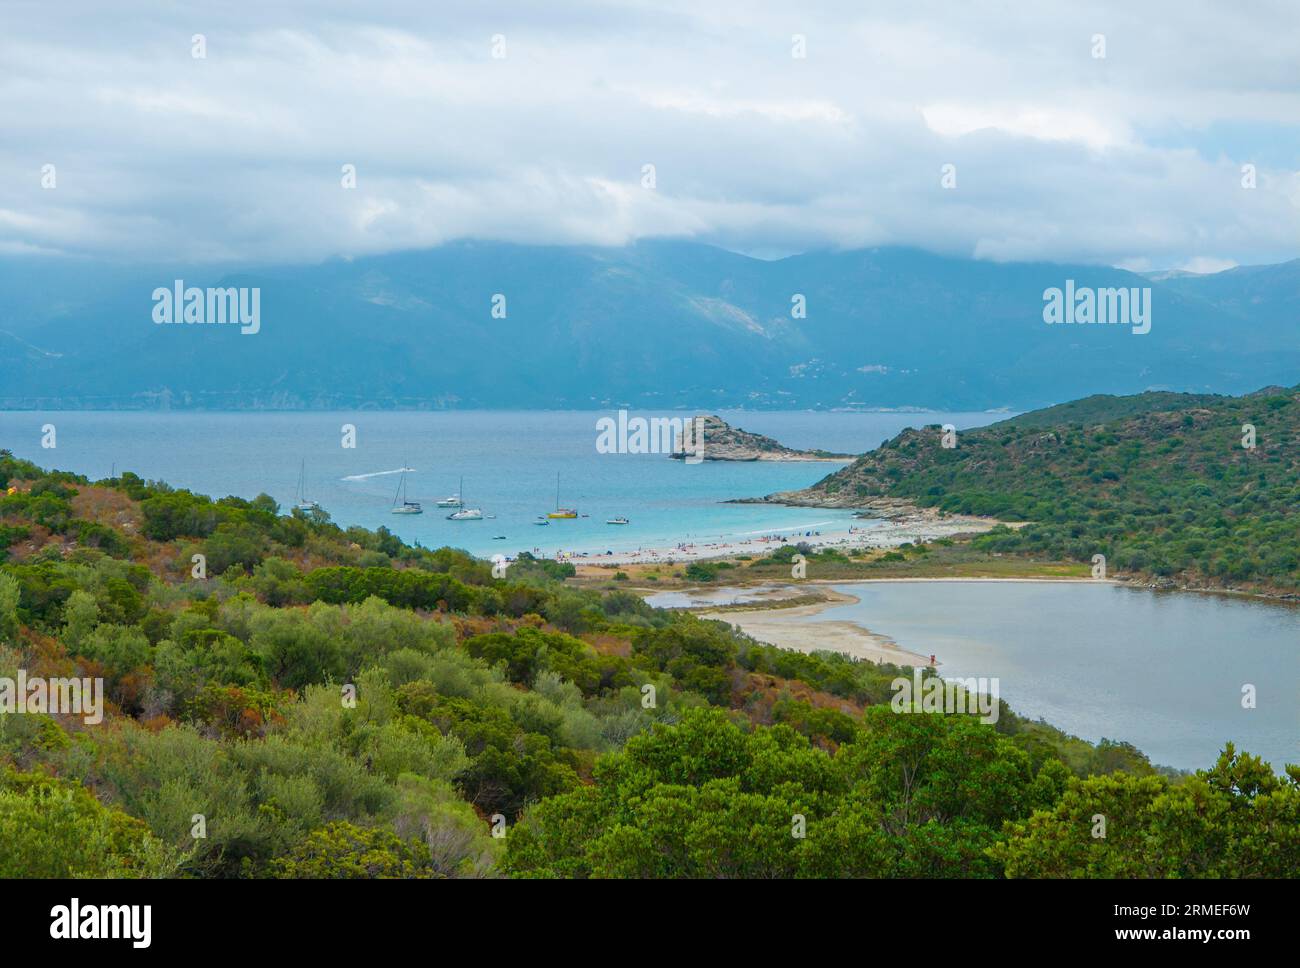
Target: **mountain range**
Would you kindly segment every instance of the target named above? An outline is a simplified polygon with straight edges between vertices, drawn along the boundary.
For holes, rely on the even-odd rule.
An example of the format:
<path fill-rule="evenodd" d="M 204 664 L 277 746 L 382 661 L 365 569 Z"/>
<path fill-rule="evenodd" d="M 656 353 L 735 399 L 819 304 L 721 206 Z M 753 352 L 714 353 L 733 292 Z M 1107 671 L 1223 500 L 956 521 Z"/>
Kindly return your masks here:
<path fill-rule="evenodd" d="M 1126 394 L 1150 390 L 1239 393 L 1268 383 L 1293 385 L 1300 371 L 1300 260 L 1208 274 L 1131 272 L 1103 266 L 976 261 L 903 248 L 810 253 L 768 261 L 689 241 L 645 241 L 622 248 L 531 246 L 466 240 L 429 250 L 334 260 L 307 266 L 243 267 L 237 271 L 18 255 L 0 258 L 0 408 L 158 408 L 265 409 L 335 408 L 837 408 L 1030 409 L 1096 393 Z M 178 279 L 197 287 L 258 287 L 261 331 L 246 336 L 235 326 L 155 325 L 152 292 Z M 1047 325 L 1043 294 L 1072 280 L 1076 288 L 1150 288 L 1151 329 L 1142 335 L 1123 325 Z"/>

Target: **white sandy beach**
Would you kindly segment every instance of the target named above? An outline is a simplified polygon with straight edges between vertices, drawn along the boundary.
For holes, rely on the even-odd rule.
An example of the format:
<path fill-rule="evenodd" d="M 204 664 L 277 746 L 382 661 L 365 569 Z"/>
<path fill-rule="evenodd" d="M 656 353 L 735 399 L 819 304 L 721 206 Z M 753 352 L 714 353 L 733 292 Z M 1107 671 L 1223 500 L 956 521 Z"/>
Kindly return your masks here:
<path fill-rule="evenodd" d="M 929 509 L 918 510 L 890 519 L 863 519 L 863 524 L 832 530 L 784 531 L 710 542 L 684 542 L 672 547 L 650 547 L 629 551 L 615 551 L 611 554 L 556 551 L 546 554 L 560 560 L 593 565 L 672 564 L 747 555 L 761 558 L 785 544 L 805 543 L 814 549 L 835 548 L 845 551 L 862 548 L 892 548 L 902 544 L 930 541 L 941 538 L 982 533 L 1000 523 L 991 519 L 956 515 L 941 517 Z"/>
<path fill-rule="evenodd" d="M 839 652 L 861 660 L 907 666 L 930 665 L 930 658 L 901 648 L 890 637 L 875 633 L 852 621 L 809 622 L 807 618 L 833 606 L 856 602 L 857 598 L 829 589 L 822 589 L 826 602 L 794 607 L 721 612 L 705 609 L 696 613 L 701 617 L 724 621 L 758 641 L 800 652 L 827 651 Z M 792 591 L 799 592 L 798 586 L 790 586 Z"/>

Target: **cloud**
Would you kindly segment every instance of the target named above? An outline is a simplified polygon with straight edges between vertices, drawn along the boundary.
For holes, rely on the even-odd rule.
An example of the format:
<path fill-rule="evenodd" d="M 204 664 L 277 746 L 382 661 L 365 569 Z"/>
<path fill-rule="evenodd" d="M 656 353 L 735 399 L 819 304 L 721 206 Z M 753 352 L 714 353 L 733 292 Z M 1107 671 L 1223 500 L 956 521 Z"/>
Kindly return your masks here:
<path fill-rule="evenodd" d="M 1200 274 L 1213 274 L 1234 268 L 1238 265 L 1234 260 L 1226 259 L 1218 259 L 1211 257 L 1198 257 L 1179 267 L 1185 271 Z"/>
<path fill-rule="evenodd" d="M 922 115 L 931 130 L 948 137 L 960 137 L 974 132 L 990 130 L 1016 137 L 1026 137 L 1049 141 L 1076 142 L 1097 151 L 1122 144 L 1128 139 L 1107 119 L 1087 114 L 1040 107 L 990 106 L 967 103 L 932 104 L 922 109 Z"/>
<path fill-rule="evenodd" d="M 1300 7 L 1278 0 L 1250 15 L 1162 0 L 1142 5 L 1044 0 L 1006 17 L 981 4 L 821 2 L 798 10 L 777 3 L 561 0 L 427 8 L 383 0 L 365 5 L 274 0 L 236 11 L 221 4 L 69 3 L 55 19 L 45 4 L 18 0 L 0 12 L 0 213 L 2 249 L 180 262 L 297 262 L 432 245 L 459 237 L 612 245 L 651 236 L 685 236 L 745 251 L 777 254 L 813 248 L 900 244 L 995 259 L 1054 259 L 1163 267 L 1273 261 L 1297 256 L 1300 214 L 1293 146 L 1300 140 L 1300 101 L 1292 45 Z M 58 168 L 57 189 L 40 187 L 44 164 Z M 1241 165 L 1257 164 L 1256 188 L 1242 187 Z M 344 164 L 356 165 L 357 188 L 341 187 Z M 207 57 L 190 56 L 195 33 L 204 34 Z M 940 183 L 944 165 L 955 165 L 955 188 Z M 645 164 L 656 167 L 654 188 L 641 184 Z M 1094 57 L 1096 34 L 1106 36 L 1106 57 Z M 807 57 L 792 57 L 799 34 Z M 492 57 L 498 34 L 507 56 Z"/>

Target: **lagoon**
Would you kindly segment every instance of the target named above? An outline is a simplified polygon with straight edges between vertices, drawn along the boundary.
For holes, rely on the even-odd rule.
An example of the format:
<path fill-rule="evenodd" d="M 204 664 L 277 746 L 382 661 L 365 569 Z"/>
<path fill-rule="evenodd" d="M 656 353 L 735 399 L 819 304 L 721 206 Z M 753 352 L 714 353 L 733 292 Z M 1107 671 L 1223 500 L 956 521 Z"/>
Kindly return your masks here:
<path fill-rule="evenodd" d="M 841 465 L 833 463 L 683 463 L 662 455 L 598 454 L 596 421 L 610 411 L 276 412 L 9 412 L 0 412 L 0 446 L 40 464 L 101 478 L 125 470 L 214 496 L 272 494 L 284 507 L 293 503 L 300 464 L 307 463 L 307 492 L 342 526 L 387 527 L 404 539 L 431 547 L 453 545 L 484 556 L 494 553 L 621 550 L 848 525 L 851 512 L 724 503 L 733 498 L 807 486 Z M 1188 769 L 1209 766 L 1226 739 L 1267 758 L 1275 767 L 1300 760 L 1300 609 L 1236 597 L 1151 592 L 1113 584 L 904 581 L 836 585 L 859 601 L 825 609 L 807 622 L 853 621 L 913 652 L 939 655 L 945 676 L 999 676 L 1002 695 L 1018 713 L 1046 721 L 1092 741 L 1106 737 L 1132 742 L 1160 764 Z M 861 453 L 906 427 L 952 423 L 962 430 L 1003 418 L 1003 413 L 718 412 L 729 423 L 797 447 Z M 468 499 L 495 519 L 450 523 L 432 502 L 456 490 L 463 474 Z M 425 502 L 425 515 L 390 515 L 398 478 L 392 471 L 405 465 L 416 468 L 408 477 L 409 497 Z M 561 501 L 591 516 L 536 528 L 531 522 L 555 506 L 555 474 L 561 477 Z M 1257 709 L 1241 709 L 1241 688 L 1250 683 L 1258 692 Z M 345 422 L 357 426 L 357 448 L 339 446 Z M 44 424 L 57 428 L 57 448 L 41 448 Z M 625 514 L 632 524 L 615 528 L 604 521 Z"/>
<path fill-rule="evenodd" d="M 836 583 L 835 590 L 856 597 L 856 603 L 833 606 L 807 618 L 807 622 L 853 621 L 915 653 L 938 655 L 944 677 L 999 677 L 1001 695 L 1019 715 L 1040 719 L 1094 743 L 1104 737 L 1133 743 L 1155 763 L 1183 769 L 1209 768 L 1226 740 L 1269 761 L 1278 772 L 1287 763 L 1300 763 L 1300 609 L 1284 604 L 1232 596 L 1153 591 L 1115 583 L 994 581 L 902 581 Z M 1256 709 L 1242 708 L 1242 689 L 1248 684 L 1256 688 Z"/>

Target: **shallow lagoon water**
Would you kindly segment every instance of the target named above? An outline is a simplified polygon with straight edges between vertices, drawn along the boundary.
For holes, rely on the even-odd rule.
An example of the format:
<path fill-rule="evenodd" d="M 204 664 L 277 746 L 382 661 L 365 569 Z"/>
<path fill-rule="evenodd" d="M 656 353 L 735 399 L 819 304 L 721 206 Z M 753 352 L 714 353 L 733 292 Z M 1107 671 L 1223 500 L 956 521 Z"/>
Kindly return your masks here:
<path fill-rule="evenodd" d="M 807 621 L 854 621 L 916 653 L 937 655 L 944 677 L 998 677 L 1001 697 L 1020 715 L 1039 719 L 1094 742 L 1104 737 L 1133 743 L 1156 763 L 1186 769 L 1209 767 L 1226 741 L 1268 760 L 1279 772 L 1285 763 L 1300 763 L 1300 608 L 1233 596 L 1165 592 L 1088 582 L 902 581 L 833 585 L 859 602 L 829 607 Z M 1249 683 L 1257 690 L 1257 708 L 1242 709 L 1242 688 Z"/>

